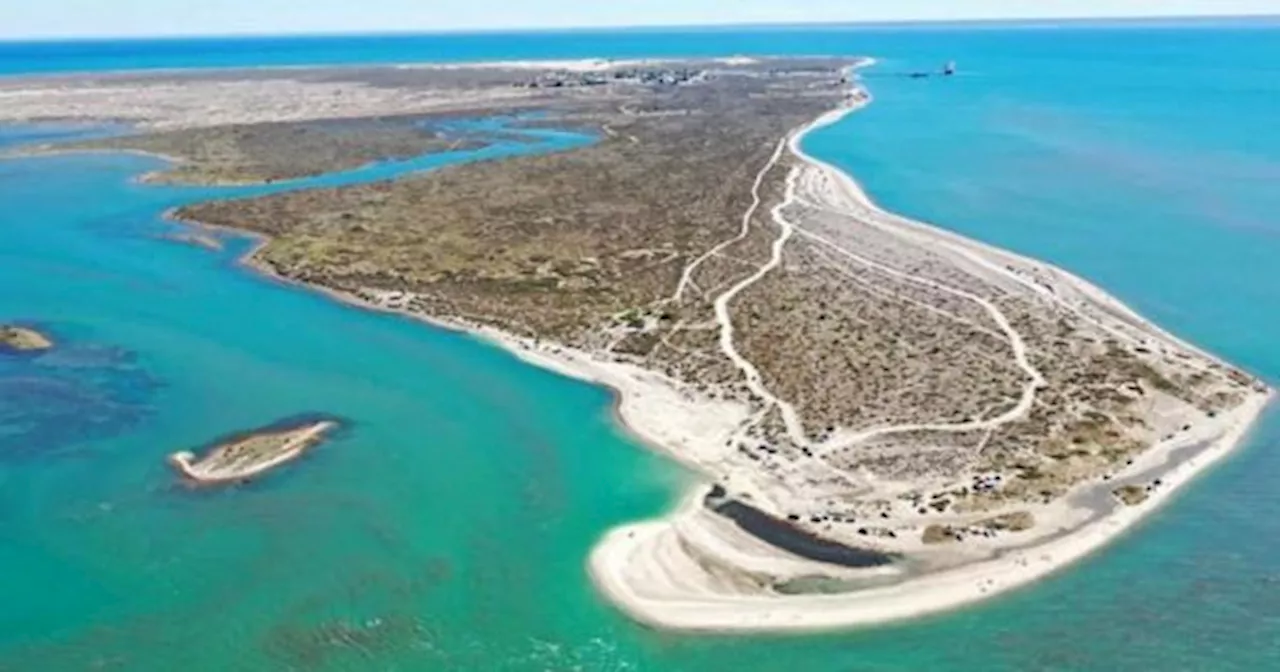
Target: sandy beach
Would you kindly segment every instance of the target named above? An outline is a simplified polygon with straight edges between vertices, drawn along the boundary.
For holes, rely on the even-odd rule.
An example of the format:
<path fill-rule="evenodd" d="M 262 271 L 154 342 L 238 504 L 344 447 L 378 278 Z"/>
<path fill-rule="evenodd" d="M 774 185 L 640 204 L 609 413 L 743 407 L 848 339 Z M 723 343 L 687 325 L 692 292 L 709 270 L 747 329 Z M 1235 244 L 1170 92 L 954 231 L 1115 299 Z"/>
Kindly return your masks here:
<path fill-rule="evenodd" d="M 1047 541 L 1003 550 L 993 559 L 901 580 L 889 585 L 834 595 L 789 596 L 748 590 L 739 594 L 706 580 L 708 576 L 685 551 L 689 535 L 672 532 L 678 526 L 700 525 L 700 492 L 691 495 L 690 502 L 662 519 L 620 527 L 606 534 L 592 552 L 587 565 L 596 586 L 632 617 L 652 627 L 714 632 L 818 630 L 870 625 L 923 616 L 960 607 L 1030 584 L 1102 548 L 1172 497 L 1175 491 L 1240 445 L 1275 394 L 1270 391 L 1253 395 L 1245 404 L 1229 413 L 1195 427 L 1191 433 L 1157 446 L 1131 465 L 1125 474 L 1141 474 L 1163 484 L 1138 506 L 1117 507 L 1078 528 Z M 988 265 L 1014 259 L 1051 275 L 1053 280 L 1104 304 L 1144 327 L 1209 358 L 1209 354 L 1159 329 L 1102 290 L 1063 270 L 932 226 L 893 215 L 877 207 L 851 176 L 805 153 L 800 144 L 808 132 L 834 123 L 860 108 L 861 104 L 830 112 L 792 135 L 787 147 L 794 156 L 824 173 L 836 190 L 828 199 L 879 212 L 891 219 L 889 225 L 912 229 L 916 235 L 944 240 L 967 251 L 969 256 Z M 639 436 L 650 438 L 655 432 L 644 428 L 656 421 L 641 408 L 629 407 L 623 390 L 622 417 Z M 832 570 L 812 563 L 800 571 L 785 566 L 795 560 L 776 557 L 755 557 L 777 573 L 833 574 Z M 1190 448 L 1190 457 L 1174 456 Z"/>
<path fill-rule="evenodd" d="M 1164 485 L 1139 506 L 1121 507 L 1081 528 L 1049 542 L 1007 552 L 996 559 L 842 595 L 792 596 L 755 594 L 725 595 L 721 586 L 706 584 L 680 548 L 682 537 L 671 532 L 676 525 L 695 530 L 705 526 L 700 500 L 707 487 L 694 487 L 682 505 L 663 518 L 622 526 L 606 533 L 593 550 L 585 564 L 596 587 L 629 616 L 652 627 L 711 632 L 808 631 L 863 626 L 913 618 L 965 606 L 1032 583 L 1104 547 L 1172 497 L 1178 489 L 1239 446 L 1274 394 L 1258 394 L 1241 408 L 1149 452 L 1129 469 L 1135 473 L 1157 472 Z M 485 326 L 388 307 L 388 297 L 362 297 L 305 285 L 360 307 L 405 315 L 438 326 L 471 334 L 509 351 L 523 361 L 572 378 L 608 387 L 614 392 L 617 418 L 627 432 L 650 448 L 703 473 L 714 473 L 727 456 L 726 442 L 750 412 L 744 404 L 700 398 L 662 374 L 579 350 L 519 337 Z M 741 552 L 740 564 L 757 563 L 782 574 L 830 573 L 833 569 L 767 549 L 723 528 L 709 530 L 708 537 Z M 1054 273 L 1104 297 L 1102 291 L 1060 269 Z M 838 110 L 814 123 L 814 127 L 834 123 L 853 110 Z M 852 187 L 852 179 L 828 165 L 814 162 Z M 1174 453 L 1195 445 L 1192 457 L 1175 460 Z M 244 263 L 271 276 L 270 270 L 252 262 L 252 252 Z M 800 133 L 790 145 L 799 154 Z M 983 244 L 959 239 L 976 248 Z M 865 199 L 859 191 L 847 194 Z"/>
<path fill-rule="evenodd" d="M 1169 463 L 1170 453 L 1185 444 L 1166 446 L 1152 452 L 1150 461 L 1155 463 L 1164 485 L 1138 507 L 1118 507 L 1113 513 L 1050 542 L 1008 552 L 992 560 L 848 594 L 815 596 L 749 595 L 729 596 L 696 583 L 675 583 L 676 566 L 660 548 L 678 556 L 678 550 L 669 546 L 680 539 L 669 534 L 673 521 L 669 518 L 621 527 L 608 533 L 594 549 L 588 564 L 594 584 L 632 617 L 652 627 L 711 632 L 806 631 L 865 626 L 919 617 L 965 606 L 1032 583 L 1104 547 L 1173 496 L 1177 489 L 1231 452 L 1246 438 L 1249 428 L 1272 397 L 1261 395 L 1214 427 L 1204 427 L 1203 446 L 1190 459 Z"/>

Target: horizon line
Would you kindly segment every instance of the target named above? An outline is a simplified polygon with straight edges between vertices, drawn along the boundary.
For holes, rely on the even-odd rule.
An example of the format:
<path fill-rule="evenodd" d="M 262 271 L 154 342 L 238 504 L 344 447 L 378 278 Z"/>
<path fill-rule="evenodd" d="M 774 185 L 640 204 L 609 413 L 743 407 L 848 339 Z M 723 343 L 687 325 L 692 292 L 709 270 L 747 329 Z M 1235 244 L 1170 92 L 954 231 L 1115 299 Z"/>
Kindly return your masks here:
<path fill-rule="evenodd" d="M 0 37 L 0 44 L 129 41 L 260 39 L 269 38 L 399 37 L 502 34 L 547 34 L 564 33 L 694 31 L 748 29 L 771 29 L 775 30 L 825 28 L 891 28 L 992 27 L 1033 27 L 1052 28 L 1064 25 L 1089 25 L 1104 27 L 1111 25 L 1220 23 L 1253 20 L 1280 22 L 1280 10 L 1273 14 L 1200 14 L 1093 17 L 1084 16 L 878 20 L 717 23 L 711 24 L 629 24 L 586 26 L 533 27 L 464 27 L 416 30 L 329 31 L 201 33 L 160 33 L 148 35 L 58 35 L 23 37 Z"/>

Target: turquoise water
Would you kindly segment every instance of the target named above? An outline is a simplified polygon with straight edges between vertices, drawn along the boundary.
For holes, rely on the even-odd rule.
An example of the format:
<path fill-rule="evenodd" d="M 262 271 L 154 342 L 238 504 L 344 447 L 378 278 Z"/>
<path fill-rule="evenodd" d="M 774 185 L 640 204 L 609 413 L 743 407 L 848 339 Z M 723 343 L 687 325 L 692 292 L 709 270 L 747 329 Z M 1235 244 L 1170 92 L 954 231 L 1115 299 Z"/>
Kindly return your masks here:
<path fill-rule="evenodd" d="M 784 670 L 1267 669 L 1280 667 L 1280 512 L 1272 485 L 1280 475 L 1280 422 L 1272 415 L 1243 451 L 1107 551 L 1031 589 L 958 613 L 868 631 L 793 638 L 706 638 L 648 632 L 627 622 L 593 596 L 581 566 L 593 539 L 612 524 L 661 511 L 685 484 L 680 471 L 625 439 L 611 423 L 607 393 L 539 371 L 462 336 L 354 309 L 251 275 L 233 262 L 245 241 L 220 254 L 164 241 L 160 211 L 186 200 L 250 193 L 147 187 L 129 181 L 157 164 L 139 157 L 94 155 L 0 163 L 0 319 L 24 319 L 49 329 L 64 347 L 40 358 L 0 359 L 0 670 L 344 669 L 431 670 Z M 852 170 L 887 207 L 1060 263 L 1096 281 L 1176 331 L 1276 382 L 1280 380 L 1280 283 L 1269 261 L 1280 257 L 1276 180 L 1280 175 L 1280 28 L 1254 25 L 1174 28 L 781 30 L 544 34 L 389 42 L 364 38 L 274 42 L 276 49 L 247 56 L 221 43 L 4 46 L 0 72 L 30 72 L 37 61 L 65 70 L 211 65 L 235 51 L 236 64 L 397 60 L 499 58 L 759 53 L 870 53 L 884 60 L 867 78 L 878 100 L 870 109 L 810 138 L 809 150 Z M 304 412 L 332 412 L 352 421 L 349 430 L 306 460 L 251 486 L 215 494 L 175 488 L 163 455 L 225 432 Z M 276 189 L 380 178 L 448 161 L 563 148 L 589 139 L 551 132 L 523 143 L 341 174 Z M 964 76 L 920 81 L 895 74 L 957 58 Z"/>

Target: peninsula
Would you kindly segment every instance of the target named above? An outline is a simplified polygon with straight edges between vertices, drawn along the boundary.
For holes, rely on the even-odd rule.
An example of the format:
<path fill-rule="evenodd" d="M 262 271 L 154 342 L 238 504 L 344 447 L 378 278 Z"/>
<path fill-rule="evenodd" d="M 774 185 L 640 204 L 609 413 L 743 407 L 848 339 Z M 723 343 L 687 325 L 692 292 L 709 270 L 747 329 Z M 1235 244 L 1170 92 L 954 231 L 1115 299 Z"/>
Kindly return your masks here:
<path fill-rule="evenodd" d="M 723 631 L 833 628 L 912 617 L 966 604 L 1033 581 L 1103 545 L 1166 499 L 1172 491 L 1237 445 L 1272 394 L 1264 383 L 1148 322 L 1100 289 L 1064 270 L 881 210 L 848 175 L 804 152 L 803 137 L 871 102 L 855 73 L 865 60 L 792 58 L 617 62 L 601 61 L 98 76 L 0 81 L 0 122 L 66 116 L 133 121 L 140 133 L 84 146 L 165 153 L 179 162 L 167 180 L 206 182 L 256 180 L 339 169 L 403 151 L 439 151 L 443 120 L 506 115 L 525 125 L 591 132 L 598 141 L 571 151 L 465 164 L 388 181 L 199 204 L 175 213 L 182 220 L 250 232 L 263 240 L 246 262 L 265 273 L 323 289 L 336 297 L 469 331 L 509 349 L 527 361 L 617 390 L 619 417 L 638 438 L 702 473 L 705 481 L 667 516 L 610 530 L 586 559 L 600 592 L 637 620 L 659 627 Z M 223 445 L 202 461 L 179 453 L 174 465 L 196 479 L 239 478 L 288 459 L 330 427 L 314 423 Z M 297 158 L 267 166 L 264 159 L 287 145 Z M 314 132 L 347 140 L 292 142 Z"/>
<path fill-rule="evenodd" d="M 269 426 L 224 437 L 213 442 L 201 457 L 190 451 L 177 452 L 169 456 L 169 463 L 189 482 L 200 486 L 244 482 L 301 456 L 305 451 L 321 442 L 340 425 L 338 421 L 330 418 L 304 418 L 278 422 Z"/>

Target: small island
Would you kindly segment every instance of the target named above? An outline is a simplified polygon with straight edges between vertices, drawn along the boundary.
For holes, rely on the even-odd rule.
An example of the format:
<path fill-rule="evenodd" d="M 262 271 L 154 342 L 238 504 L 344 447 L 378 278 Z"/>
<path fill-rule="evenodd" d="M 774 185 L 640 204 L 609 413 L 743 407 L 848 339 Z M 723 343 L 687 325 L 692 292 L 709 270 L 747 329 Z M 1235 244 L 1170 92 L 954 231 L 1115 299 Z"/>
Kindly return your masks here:
<path fill-rule="evenodd" d="M 20 352 L 39 352 L 51 349 L 54 345 L 52 340 L 46 335 L 34 329 L 15 325 L 0 324 L 0 350 L 12 350 Z"/>
<path fill-rule="evenodd" d="M 189 482 L 199 485 L 216 485 L 248 480 L 300 456 L 308 449 L 322 442 L 341 425 L 336 418 L 309 416 L 281 421 L 262 428 L 237 433 L 212 442 L 201 459 L 193 451 L 181 451 L 169 455 L 169 462 Z"/>

